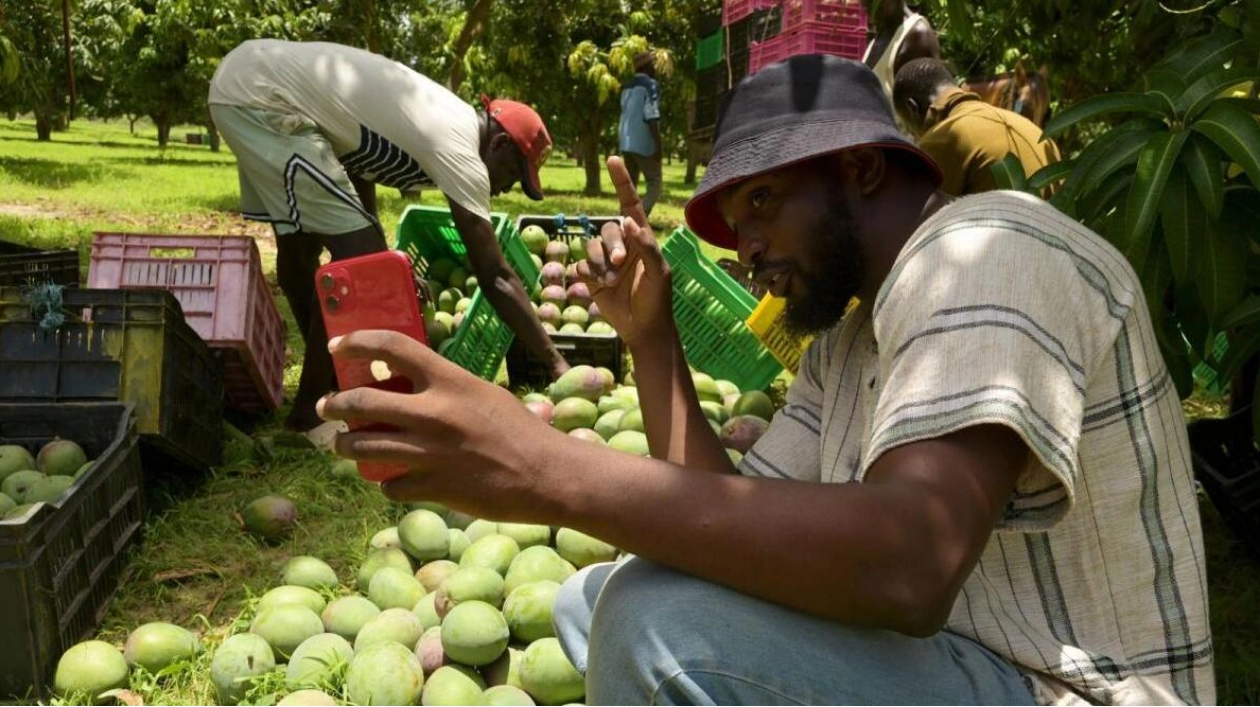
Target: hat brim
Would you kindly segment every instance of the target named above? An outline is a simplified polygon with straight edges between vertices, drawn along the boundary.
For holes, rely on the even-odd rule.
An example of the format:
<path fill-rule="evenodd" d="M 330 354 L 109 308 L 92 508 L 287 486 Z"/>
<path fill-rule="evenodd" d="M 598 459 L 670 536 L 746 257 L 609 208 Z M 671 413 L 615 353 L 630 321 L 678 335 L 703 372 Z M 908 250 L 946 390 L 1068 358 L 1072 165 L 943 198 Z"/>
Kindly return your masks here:
<path fill-rule="evenodd" d="M 931 171 L 938 187 L 944 178 L 935 162 L 891 126 L 882 122 L 858 119 L 821 122 L 805 126 L 795 125 L 765 132 L 726 145 L 718 144 L 697 190 L 685 207 L 685 218 L 690 229 L 705 241 L 724 249 L 737 250 L 739 240 L 718 211 L 717 198 L 721 192 L 747 179 L 826 155 L 861 147 L 875 147 L 901 150 L 916 155 Z"/>
<path fill-rule="evenodd" d="M 522 177 L 520 181 L 522 190 L 529 198 L 536 201 L 540 201 L 544 199 L 544 195 L 541 186 L 539 170 L 522 154 L 520 156 Z"/>

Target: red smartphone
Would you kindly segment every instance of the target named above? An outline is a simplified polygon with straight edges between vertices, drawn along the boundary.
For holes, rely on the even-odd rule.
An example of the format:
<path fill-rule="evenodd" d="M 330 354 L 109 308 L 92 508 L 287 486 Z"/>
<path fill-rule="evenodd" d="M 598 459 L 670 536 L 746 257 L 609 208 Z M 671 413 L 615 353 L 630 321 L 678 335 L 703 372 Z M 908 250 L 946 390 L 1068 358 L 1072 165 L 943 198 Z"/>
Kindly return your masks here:
<path fill-rule="evenodd" d="M 317 269 L 315 283 L 323 319 L 329 339 L 361 330 L 379 329 L 396 331 L 428 345 L 422 312 L 423 308 L 409 256 L 400 251 L 391 250 L 332 262 Z M 392 375 L 381 381 L 373 371 L 373 362 L 364 360 L 344 360 L 333 357 L 338 387 L 343 391 L 366 386 L 393 392 L 411 393 L 415 389 L 408 377 Z M 358 462 L 360 476 L 371 481 L 383 481 L 398 477 L 407 471 L 406 466 Z M 384 424 L 348 421 L 349 430 L 358 431 L 396 431 L 396 427 Z"/>

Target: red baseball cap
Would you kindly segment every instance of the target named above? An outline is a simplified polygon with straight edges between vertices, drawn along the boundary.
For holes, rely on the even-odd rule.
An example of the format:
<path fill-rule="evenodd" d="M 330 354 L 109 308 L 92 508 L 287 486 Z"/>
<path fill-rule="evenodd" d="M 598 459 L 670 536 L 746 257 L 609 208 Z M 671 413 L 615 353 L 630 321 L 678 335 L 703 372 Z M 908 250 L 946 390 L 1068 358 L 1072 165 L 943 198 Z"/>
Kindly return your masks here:
<path fill-rule="evenodd" d="M 523 191 L 533 200 L 543 200 L 543 194 L 540 183 L 539 170 L 546 161 L 552 148 L 552 141 L 540 116 L 529 106 L 519 102 L 503 99 L 492 100 L 483 93 L 481 99 L 488 116 L 495 119 L 518 147 L 524 159 L 523 170 L 525 177 L 521 182 Z"/>

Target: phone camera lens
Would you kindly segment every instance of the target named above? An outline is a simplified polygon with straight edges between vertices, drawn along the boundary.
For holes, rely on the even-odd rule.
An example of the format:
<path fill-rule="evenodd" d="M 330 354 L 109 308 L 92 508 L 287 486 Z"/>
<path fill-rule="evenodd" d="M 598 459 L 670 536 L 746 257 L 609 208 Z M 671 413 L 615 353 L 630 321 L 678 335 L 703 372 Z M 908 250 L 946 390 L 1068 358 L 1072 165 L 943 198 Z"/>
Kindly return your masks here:
<path fill-rule="evenodd" d="M 339 307 L 341 301 L 335 296 L 329 296 L 325 301 L 326 306 L 328 310 L 332 311 L 336 311 Z"/>
<path fill-rule="evenodd" d="M 326 273 L 322 275 L 320 283 L 322 288 L 328 290 L 332 290 L 334 286 L 334 277 L 330 274 Z"/>

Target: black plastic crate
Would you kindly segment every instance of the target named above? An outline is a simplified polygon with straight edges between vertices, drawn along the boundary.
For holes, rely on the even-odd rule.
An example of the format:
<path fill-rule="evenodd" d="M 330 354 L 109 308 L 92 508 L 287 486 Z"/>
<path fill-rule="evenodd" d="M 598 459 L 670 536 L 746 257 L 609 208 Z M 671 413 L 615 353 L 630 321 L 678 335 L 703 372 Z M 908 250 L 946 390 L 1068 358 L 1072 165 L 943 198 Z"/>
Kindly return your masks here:
<path fill-rule="evenodd" d="M 49 283 L 66 286 L 76 286 L 80 283 L 79 255 L 77 250 L 71 249 L 45 250 L 0 240 L 0 286 L 22 286 Z"/>
<path fill-rule="evenodd" d="M 88 637 L 99 625 L 118 586 L 128 549 L 142 537 L 144 502 L 141 465 L 131 403 L 86 403 L 82 404 L 0 405 L 0 444 L 19 444 L 34 452 L 55 436 L 76 441 L 95 463 L 57 502 L 38 504 L 22 517 L 0 523 L 0 637 L 0 698 L 34 696 L 45 700 L 58 658 L 70 646 Z"/>
<path fill-rule="evenodd" d="M 547 234 L 549 239 L 570 242 L 575 238 L 587 238 L 599 235 L 601 229 L 607 223 L 621 223 L 621 216 L 595 216 L 556 214 L 554 215 L 521 215 L 516 221 L 515 228 L 518 235 L 523 228 L 531 225 L 541 227 Z"/>
<path fill-rule="evenodd" d="M 1197 477 L 1225 522 L 1256 556 L 1260 558 L 1260 453 L 1253 438 L 1251 408 L 1245 408 L 1224 419 L 1199 420 L 1190 424 L 1188 430 L 1194 468 Z"/>
<path fill-rule="evenodd" d="M 564 333 L 556 332 L 550 334 L 552 342 L 569 363 L 574 366 L 583 364 L 609 368 L 618 382 L 623 378 L 624 347 L 622 340 L 615 334 Z M 513 388 L 540 390 L 552 381 L 548 361 L 536 357 L 517 337 L 509 349 L 506 360 L 509 384 Z"/>
<path fill-rule="evenodd" d="M 223 400 L 223 373 L 221 363 L 197 334 L 186 323 L 178 300 L 166 290 L 66 290 L 63 294 L 64 323 L 56 330 L 44 330 L 20 288 L 0 288 L 0 403 L 128 401 L 134 403 L 137 428 L 145 444 L 162 452 L 179 466 L 201 471 L 220 462 Z"/>

